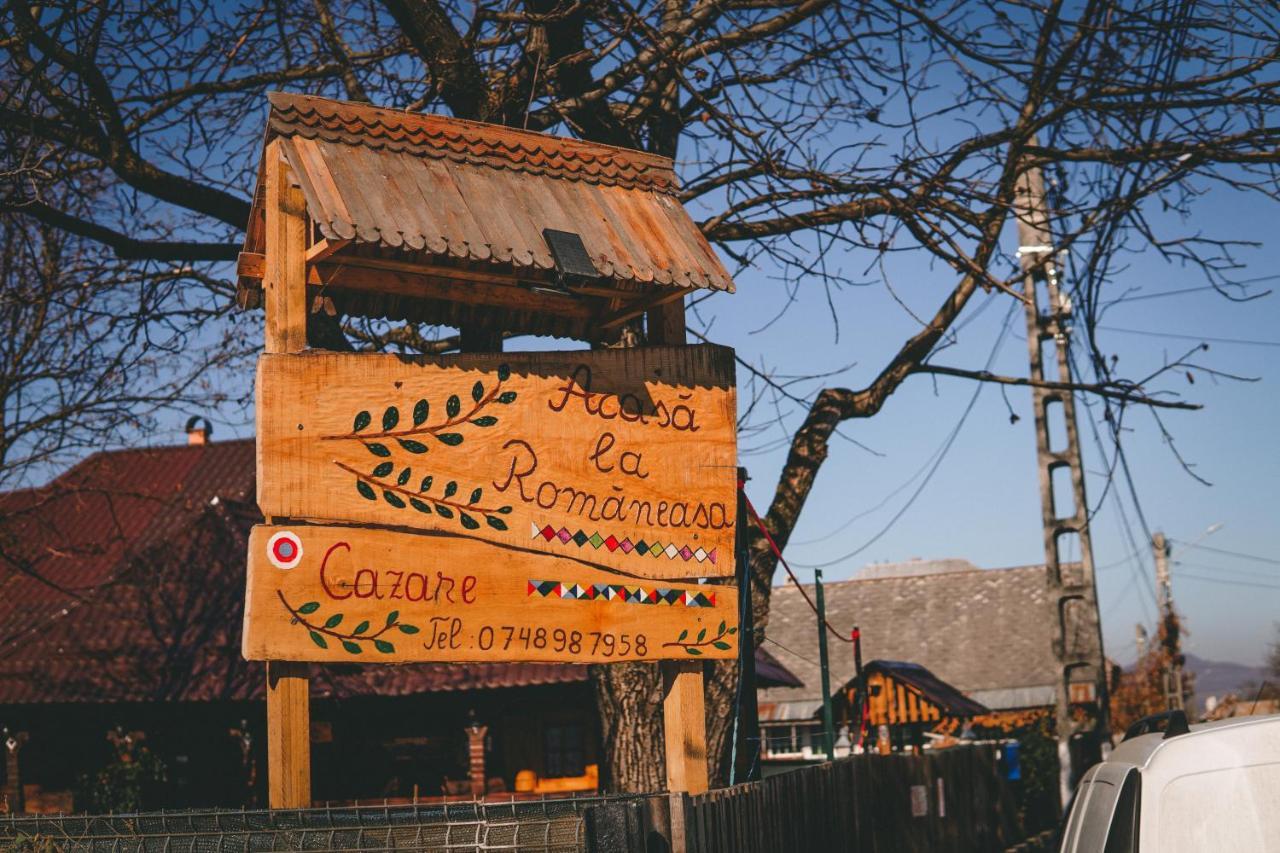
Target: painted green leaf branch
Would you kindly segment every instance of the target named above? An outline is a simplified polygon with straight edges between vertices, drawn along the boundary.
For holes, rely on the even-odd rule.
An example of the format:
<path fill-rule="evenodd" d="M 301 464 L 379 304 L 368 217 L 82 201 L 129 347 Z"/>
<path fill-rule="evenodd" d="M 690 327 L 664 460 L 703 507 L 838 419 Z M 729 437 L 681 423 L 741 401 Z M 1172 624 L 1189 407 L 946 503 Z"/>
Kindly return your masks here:
<path fill-rule="evenodd" d="M 730 626 L 722 619 L 717 629 L 717 633 L 709 638 L 707 636 L 708 631 L 705 627 L 700 630 L 693 641 L 687 641 L 689 630 L 684 628 L 674 642 L 663 643 L 663 647 L 681 647 L 688 655 L 697 656 L 702 655 L 705 648 L 709 647 L 724 651 L 730 650 L 731 644 L 725 639 L 737 633 L 737 626 Z"/>
<path fill-rule="evenodd" d="M 426 398 L 416 400 L 410 411 L 411 426 L 401 428 L 401 414 L 398 406 L 390 405 L 381 413 L 381 431 L 371 432 L 373 414 L 363 409 L 354 416 L 351 433 L 323 436 L 321 440 L 355 440 L 380 461 L 367 473 L 336 459 L 334 464 L 355 476 L 355 488 L 363 498 L 372 502 L 381 501 L 397 509 L 411 508 L 422 513 L 456 521 L 466 530 L 479 530 L 483 524 L 495 530 L 505 531 L 509 528 L 502 516 L 512 512 L 512 506 L 485 507 L 481 505 L 482 489 L 475 487 L 466 503 L 453 499 L 459 488 L 457 481 L 448 481 L 441 496 L 432 494 L 433 478 L 425 476 L 416 492 L 411 490 L 412 466 L 399 464 L 394 458 L 392 442 L 406 452 L 416 456 L 428 453 L 428 445 L 414 437 L 432 437 L 442 445 L 454 447 L 464 444 L 463 427 L 489 428 L 499 423 L 499 417 L 480 413 L 491 404 L 509 405 L 517 399 L 516 391 L 501 391 L 502 384 L 510 378 L 510 365 L 500 364 L 496 372 L 497 382 L 489 389 L 483 380 L 476 381 L 470 389 L 472 405 L 464 413 L 462 398 L 456 394 L 450 395 L 444 403 L 445 421 L 429 425 L 431 406 Z"/>
<path fill-rule="evenodd" d="M 307 618 L 319 610 L 321 604 L 316 601 L 307 602 L 295 608 L 287 600 L 282 592 L 278 590 L 277 596 L 292 618 L 290 622 L 304 626 L 312 642 L 321 649 L 328 649 L 330 640 L 335 641 L 348 653 L 354 655 L 363 653 L 365 649 L 364 643 L 371 643 L 378 652 L 385 654 L 394 654 L 395 645 L 381 636 L 394 629 L 406 635 L 416 634 L 421 629 L 411 624 L 399 621 L 399 611 L 392 611 L 387 614 L 383 627 L 374 633 L 369 633 L 371 623 L 364 619 L 349 632 L 338 631 L 345 618 L 345 613 L 335 612 L 322 620 L 317 616 L 314 621 Z"/>
<path fill-rule="evenodd" d="M 361 442 L 373 455 L 385 457 L 391 455 L 385 440 L 393 440 L 407 452 L 421 454 L 428 452 L 429 447 L 411 436 L 431 436 L 446 446 L 457 446 L 465 441 L 464 435 L 455 429 L 466 424 L 482 428 L 490 427 L 498 423 L 498 418 L 492 414 L 480 415 L 490 404 L 509 405 L 517 399 L 516 391 L 502 391 L 502 385 L 510 376 L 510 366 L 502 363 L 497 370 L 497 382 L 487 390 L 483 380 L 476 381 L 470 391 L 472 404 L 464 414 L 462 400 L 458 394 L 449 395 L 445 403 L 446 420 L 435 424 L 428 424 L 431 408 L 428 399 L 420 399 L 413 404 L 411 411 L 412 426 L 400 428 L 401 420 L 399 408 L 394 405 L 387 407 L 382 414 L 380 431 L 368 432 L 374 418 L 368 410 L 362 410 L 355 415 L 350 433 L 323 436 L 321 440 L 353 440 Z"/>
<path fill-rule="evenodd" d="M 454 480 L 447 481 L 438 495 L 432 493 L 435 485 L 432 475 L 424 476 L 416 492 L 409 485 L 413 475 L 412 467 L 406 466 L 391 479 L 396 467 L 390 462 L 379 463 L 368 475 L 353 466 L 335 461 L 335 465 L 356 477 L 355 485 L 359 494 L 367 500 L 376 502 L 380 499 L 396 509 L 411 508 L 426 515 L 435 515 L 448 520 L 456 520 L 464 529 L 476 530 L 481 528 L 481 520 L 492 529 L 505 532 L 509 528 L 502 516 L 511 514 L 512 505 L 482 506 L 484 492 L 481 486 L 471 490 L 467 502 L 455 499 L 459 492 L 459 483 Z"/>

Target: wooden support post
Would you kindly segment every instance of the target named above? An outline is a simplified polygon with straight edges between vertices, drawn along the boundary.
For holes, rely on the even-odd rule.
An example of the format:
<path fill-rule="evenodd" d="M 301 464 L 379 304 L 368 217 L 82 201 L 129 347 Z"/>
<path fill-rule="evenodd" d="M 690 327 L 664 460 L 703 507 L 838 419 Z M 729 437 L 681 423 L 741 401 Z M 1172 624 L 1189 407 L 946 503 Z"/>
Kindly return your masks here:
<path fill-rule="evenodd" d="M 270 808 L 307 808 L 311 806 L 309 700 L 309 677 L 307 664 L 276 661 L 267 662 L 268 772 Z"/>
<path fill-rule="evenodd" d="M 503 336 L 502 331 L 473 326 L 461 326 L 460 331 L 460 351 L 464 353 L 497 352 L 503 352 Z"/>
<path fill-rule="evenodd" d="M 705 708 L 703 667 L 700 661 L 673 660 L 661 662 L 667 787 L 669 792 L 704 793 L 709 787 L 705 729 Z"/>
<path fill-rule="evenodd" d="M 666 345 L 677 345 L 686 343 L 686 320 L 683 299 L 659 305 L 646 312 L 646 343 L 651 346 Z"/>
<path fill-rule="evenodd" d="M 266 255 L 263 285 L 263 297 L 266 319 L 265 351 L 273 353 L 301 352 L 306 346 L 306 215 L 304 198 L 301 190 L 293 184 L 291 173 L 276 141 L 272 143 L 266 155 L 265 174 Z"/>
<path fill-rule="evenodd" d="M 667 788 L 670 793 L 703 794 L 709 787 L 705 729 L 705 701 L 703 667 L 700 661 L 664 661 L 660 664 L 664 694 L 664 728 Z M 657 305 L 646 312 L 646 344 L 651 345 L 683 345 L 686 341 L 686 328 L 683 298 Z"/>
<path fill-rule="evenodd" d="M 266 195 L 266 232 L 264 290 L 265 328 L 265 353 L 288 353 L 304 351 L 307 342 L 306 265 L 306 210 L 302 192 L 294 183 L 277 141 L 267 151 L 265 171 Z M 306 664 L 274 661 L 267 663 L 267 737 L 269 804 L 271 808 L 306 808 L 311 806 L 310 761 L 309 676 Z M 259 400 L 259 407 L 268 402 Z"/>

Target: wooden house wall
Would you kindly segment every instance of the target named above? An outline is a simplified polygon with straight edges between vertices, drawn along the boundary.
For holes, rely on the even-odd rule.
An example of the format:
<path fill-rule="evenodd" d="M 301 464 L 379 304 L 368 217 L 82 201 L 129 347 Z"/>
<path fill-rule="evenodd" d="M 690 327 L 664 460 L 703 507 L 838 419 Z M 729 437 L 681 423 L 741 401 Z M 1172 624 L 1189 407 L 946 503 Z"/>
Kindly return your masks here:
<path fill-rule="evenodd" d="M 468 777 L 466 725 L 473 719 L 488 726 L 487 775 L 509 791 L 514 790 L 515 774 L 525 768 L 545 776 L 543 737 L 547 725 L 572 721 L 583 725 L 587 763 L 598 760 L 598 730 L 590 684 L 585 682 L 477 691 L 458 691 L 403 697 L 365 697 L 342 700 L 313 698 L 313 797 L 317 803 L 412 798 L 439 796 L 447 779 L 464 784 Z M 147 803 L 148 808 L 261 806 L 266 803 L 265 706 L 259 702 L 25 705 L 0 706 L 0 724 L 30 737 L 19 754 L 25 788 L 46 794 L 30 803 L 33 810 L 42 802 L 65 808 L 69 793 L 81 787 L 81 778 L 106 766 L 116 754 L 106 735 L 118 726 L 125 732 L 144 731 L 147 746 L 164 760 L 169 774 L 163 802 Z M 251 780 L 234 730 L 240 730 L 244 720 L 252 736 L 255 777 Z"/>

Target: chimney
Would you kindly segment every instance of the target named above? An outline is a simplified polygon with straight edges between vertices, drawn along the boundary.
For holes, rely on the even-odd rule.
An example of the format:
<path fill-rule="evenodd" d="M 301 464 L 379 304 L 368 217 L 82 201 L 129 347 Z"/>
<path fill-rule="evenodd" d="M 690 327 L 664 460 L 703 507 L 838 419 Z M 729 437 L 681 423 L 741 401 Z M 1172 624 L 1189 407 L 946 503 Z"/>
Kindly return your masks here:
<path fill-rule="evenodd" d="M 487 782 L 485 760 L 485 751 L 487 727 L 478 724 L 473 713 L 470 725 L 467 727 L 468 743 L 469 773 L 472 796 L 478 799 L 485 796 L 487 789 Z"/>
<path fill-rule="evenodd" d="M 188 446 L 204 445 L 209 443 L 213 427 L 207 419 L 197 416 L 193 416 L 187 420 L 185 428 Z"/>

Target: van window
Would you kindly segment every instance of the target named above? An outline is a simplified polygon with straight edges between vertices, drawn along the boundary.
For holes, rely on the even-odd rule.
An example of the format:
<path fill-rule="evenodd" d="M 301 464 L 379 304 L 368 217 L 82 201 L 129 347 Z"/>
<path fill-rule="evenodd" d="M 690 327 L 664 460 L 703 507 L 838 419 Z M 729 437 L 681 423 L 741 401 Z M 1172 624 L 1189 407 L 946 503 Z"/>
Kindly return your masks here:
<path fill-rule="evenodd" d="M 1078 787 L 1061 848 L 1062 853 L 1093 853 L 1097 851 L 1125 853 L 1136 850 L 1136 836 L 1135 825 L 1139 792 L 1138 772 L 1133 766 L 1102 763 L 1095 766 L 1086 773 Z M 1113 823 L 1117 838 L 1112 839 Z"/>
<path fill-rule="evenodd" d="M 1122 785 L 1107 837 L 1105 853 L 1135 853 L 1138 849 L 1138 838 L 1140 787 L 1140 775 L 1136 770 L 1128 773 Z"/>

